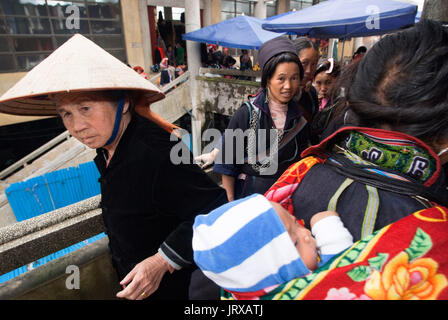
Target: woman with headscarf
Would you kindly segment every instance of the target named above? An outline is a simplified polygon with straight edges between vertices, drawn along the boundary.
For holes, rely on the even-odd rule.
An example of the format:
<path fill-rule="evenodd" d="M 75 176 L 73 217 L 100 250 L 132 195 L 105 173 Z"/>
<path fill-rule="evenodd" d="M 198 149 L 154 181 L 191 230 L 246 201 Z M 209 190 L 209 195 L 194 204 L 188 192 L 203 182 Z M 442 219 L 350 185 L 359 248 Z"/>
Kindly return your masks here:
<path fill-rule="evenodd" d="M 133 299 L 188 299 L 188 288 L 193 264 L 191 243 L 193 218 L 200 213 L 205 213 L 225 202 L 225 192 L 220 188 L 194 164 L 174 164 L 170 157 L 171 148 L 177 143 L 170 141 L 170 133 L 175 133 L 176 127 L 149 110 L 149 104 L 164 98 L 164 94 L 151 83 L 88 39 L 80 35 L 75 35 L 34 68 L 0 98 L 0 111 L 14 114 L 59 115 L 70 134 L 88 147 L 96 149 L 97 155 L 94 161 L 100 173 L 101 205 L 105 231 L 108 236 L 112 262 L 117 272 L 122 289 L 116 296 L 120 298 Z"/>
<path fill-rule="evenodd" d="M 308 37 L 299 37 L 292 42 L 303 68 L 303 76 L 301 82 L 301 89 L 299 92 L 294 98 L 295 103 L 301 106 L 301 111 L 308 123 L 312 123 L 319 110 L 319 105 L 317 92 L 312 83 L 313 77 L 316 70 L 319 57 L 319 51 L 315 44 Z M 195 158 L 195 160 L 204 168 L 213 164 L 219 152 L 220 146 L 219 142 L 216 147 L 209 153 L 205 153 Z M 310 128 L 310 140 L 312 144 L 319 142 L 318 135 Z M 254 68 L 258 71 L 259 61 Z"/>
<path fill-rule="evenodd" d="M 303 69 L 292 42 L 284 37 L 278 37 L 263 44 L 260 49 L 258 57 L 262 72 L 261 90 L 255 95 L 250 97 L 234 114 L 222 138 L 221 151 L 215 162 L 214 171 L 221 174 L 223 186 L 226 190 L 229 201 L 254 193 L 264 193 L 288 166 L 299 159 L 300 152 L 308 146 L 309 140 L 306 120 L 301 107 L 294 99 L 301 91 L 301 83 L 303 76 Z"/>

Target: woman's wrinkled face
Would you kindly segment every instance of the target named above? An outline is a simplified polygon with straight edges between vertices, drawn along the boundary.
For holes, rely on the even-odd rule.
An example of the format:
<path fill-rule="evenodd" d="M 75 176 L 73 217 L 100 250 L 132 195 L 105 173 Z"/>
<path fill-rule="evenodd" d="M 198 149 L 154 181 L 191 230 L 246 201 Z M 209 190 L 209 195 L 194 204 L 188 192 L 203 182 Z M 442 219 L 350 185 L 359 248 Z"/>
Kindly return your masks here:
<path fill-rule="evenodd" d="M 314 80 L 314 87 L 316 88 L 318 95 L 319 101 L 324 98 L 328 99 L 330 90 L 334 81 L 334 77 L 332 75 L 325 72 L 321 72 L 316 75 L 316 76 Z"/>
<path fill-rule="evenodd" d="M 112 134 L 115 122 L 116 111 L 117 107 L 111 102 L 101 98 L 92 93 L 73 93 L 71 94 L 62 94 L 56 95 L 55 100 L 58 112 L 66 128 L 70 133 L 74 137 L 82 143 L 91 148 L 99 148 L 104 146 Z"/>
<path fill-rule="evenodd" d="M 313 48 L 307 48 L 301 50 L 298 55 L 303 67 L 304 71 L 304 76 L 302 81 L 302 85 L 307 85 L 305 84 L 311 81 L 312 81 L 314 73 L 316 72 L 319 56 L 318 57 L 318 52 Z"/>
<path fill-rule="evenodd" d="M 279 216 L 285 227 L 303 262 L 308 269 L 313 270 L 317 269 L 318 265 L 318 256 L 316 242 L 310 231 L 300 224 L 294 216 L 289 213 L 286 209 L 279 204 L 275 202 L 269 201 Z"/>
<path fill-rule="evenodd" d="M 283 62 L 278 64 L 273 75 L 267 82 L 267 87 L 269 90 L 269 99 L 276 103 L 283 104 L 287 104 L 296 94 L 299 91 L 301 83 L 299 66 L 293 62 Z"/>

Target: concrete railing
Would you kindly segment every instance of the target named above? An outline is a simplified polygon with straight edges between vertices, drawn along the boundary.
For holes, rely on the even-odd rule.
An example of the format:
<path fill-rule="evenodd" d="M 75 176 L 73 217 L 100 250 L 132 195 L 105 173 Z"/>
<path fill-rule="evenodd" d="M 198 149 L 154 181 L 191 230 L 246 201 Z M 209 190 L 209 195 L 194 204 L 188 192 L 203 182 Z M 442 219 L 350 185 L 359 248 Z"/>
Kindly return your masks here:
<path fill-rule="evenodd" d="M 83 241 L 104 231 L 104 227 L 99 206 L 101 196 L 96 196 L 74 204 L 24 221 L 0 228 L 0 274 L 4 274 L 77 243 Z M 4 283 L 0 284 L 0 299 L 12 299 L 28 291 L 54 280 L 65 273 L 66 266 L 72 264 L 78 265 L 88 263 L 102 255 L 108 256 L 108 241 L 106 237 L 73 252 L 67 257 L 62 257 L 30 271 Z M 108 264 L 108 269 L 104 277 L 116 277 L 107 256 L 102 263 Z M 114 287 L 117 283 L 108 283 L 107 286 Z M 54 299 L 57 295 L 49 298 Z M 34 274 L 33 278 L 29 274 Z M 41 293 L 45 295 L 45 290 Z"/>
<path fill-rule="evenodd" d="M 0 300 L 5 299 L 115 299 L 115 293 L 119 290 L 117 275 L 112 266 L 108 246 L 108 237 L 96 241 L 66 255 L 20 275 L 0 285 Z M 99 207 L 101 196 L 96 196 L 74 204 L 15 224 L 0 228 L 0 275 L 30 263 L 74 244 L 85 240 L 104 231 L 104 226 Z M 81 280 L 81 290 L 66 289 L 67 267 L 72 265 L 79 267 Z M 209 168 L 205 172 L 219 184 L 220 177 Z"/>
<path fill-rule="evenodd" d="M 187 71 L 169 83 L 161 87 L 162 92 L 166 93 L 178 85 L 189 79 L 190 74 L 189 71 Z"/>
<path fill-rule="evenodd" d="M 87 239 L 104 231 L 104 227 L 101 215 L 101 208 L 99 210 L 100 196 L 96 196 L 68 206 L 10 225 L 0 228 L 0 274 L 6 273 L 20 267 L 79 242 Z"/>
<path fill-rule="evenodd" d="M 117 274 L 112 265 L 111 259 L 108 246 L 108 238 L 104 237 L 96 241 L 68 254 L 22 274 L 4 283 L 0 284 L 0 300 L 7 300 L 79 300 L 116 299 L 115 294 L 122 289 L 118 286 L 119 280 Z M 74 276 L 76 276 L 79 286 L 73 287 Z"/>
<path fill-rule="evenodd" d="M 200 74 L 205 74 L 210 73 L 208 74 L 224 75 L 237 76 L 250 77 L 254 78 L 261 77 L 261 71 L 245 70 L 244 71 L 236 69 L 226 69 L 206 68 L 200 68 L 199 73 Z"/>

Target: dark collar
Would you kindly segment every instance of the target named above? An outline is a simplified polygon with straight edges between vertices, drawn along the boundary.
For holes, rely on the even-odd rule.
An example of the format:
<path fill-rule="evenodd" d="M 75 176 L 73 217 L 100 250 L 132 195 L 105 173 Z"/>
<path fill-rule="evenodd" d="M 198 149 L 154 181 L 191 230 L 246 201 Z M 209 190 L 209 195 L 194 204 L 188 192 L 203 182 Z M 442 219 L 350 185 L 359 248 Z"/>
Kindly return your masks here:
<path fill-rule="evenodd" d="M 114 166 L 114 164 L 121 161 L 119 160 L 129 154 L 130 150 L 131 144 L 129 143 L 138 125 L 139 120 L 137 115 L 132 115 L 131 120 L 120 139 L 110 163 L 109 162 L 109 167 Z M 97 155 L 102 164 L 104 160 L 104 169 L 106 165 L 105 155 L 107 155 L 107 151 L 103 147 L 96 149 Z"/>

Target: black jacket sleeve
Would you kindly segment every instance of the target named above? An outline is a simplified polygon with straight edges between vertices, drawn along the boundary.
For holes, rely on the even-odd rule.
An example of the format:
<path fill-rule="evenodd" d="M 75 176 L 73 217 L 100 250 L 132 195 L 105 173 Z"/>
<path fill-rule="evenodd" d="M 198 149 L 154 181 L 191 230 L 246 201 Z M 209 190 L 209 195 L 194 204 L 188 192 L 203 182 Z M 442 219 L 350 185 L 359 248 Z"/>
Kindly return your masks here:
<path fill-rule="evenodd" d="M 221 147 L 220 152 L 216 158 L 213 170 L 218 173 L 230 176 L 237 177 L 241 171 L 239 164 L 242 164 L 244 159 L 244 150 L 240 149 L 238 153 L 236 148 L 241 148 L 245 146 L 240 144 L 241 140 L 237 139 L 236 136 L 238 132 L 243 133 L 249 128 L 249 111 L 245 103 L 234 113 L 222 137 Z M 237 154 L 241 157 L 237 159 Z M 242 131 L 237 131 L 238 128 Z M 228 161 L 230 157 L 230 162 Z"/>
<path fill-rule="evenodd" d="M 154 201 L 161 210 L 163 212 L 173 217 L 173 223 L 178 224 L 169 235 L 161 246 L 159 250 L 175 269 L 186 267 L 193 263 L 192 240 L 192 236 L 193 232 L 192 227 L 195 216 L 199 214 L 206 214 L 215 208 L 227 202 L 227 198 L 224 189 L 220 188 L 197 164 L 173 164 L 170 159 L 166 159 L 159 170 L 153 187 Z"/>

